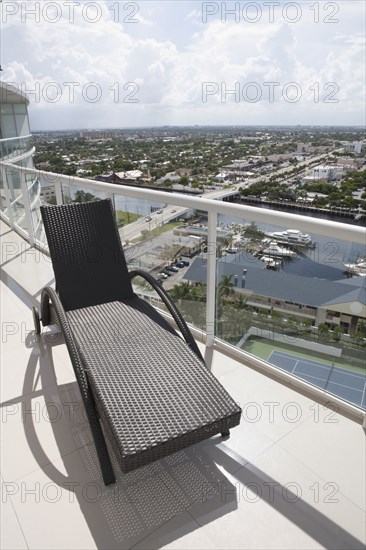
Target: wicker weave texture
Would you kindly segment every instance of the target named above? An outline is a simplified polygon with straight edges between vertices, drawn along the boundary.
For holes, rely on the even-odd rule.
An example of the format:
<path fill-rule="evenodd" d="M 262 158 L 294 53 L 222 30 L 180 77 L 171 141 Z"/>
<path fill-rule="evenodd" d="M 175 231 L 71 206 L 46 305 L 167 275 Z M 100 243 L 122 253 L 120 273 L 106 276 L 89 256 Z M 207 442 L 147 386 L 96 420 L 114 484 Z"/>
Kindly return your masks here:
<path fill-rule="evenodd" d="M 41 207 L 42 214 L 58 290 L 64 309 L 68 310 L 126 298 L 134 296 L 110 200 L 97 201 L 77 204 Z"/>
<path fill-rule="evenodd" d="M 241 410 L 218 381 L 170 326 L 147 302 L 136 297 L 128 300 L 94 306 L 67 312 L 67 317 L 93 389 L 96 404 L 106 431 L 114 448 L 122 470 L 128 471 L 218 433 L 226 431 L 239 423 Z"/>
<path fill-rule="evenodd" d="M 88 203 L 41 207 L 44 224 L 55 274 L 57 293 L 51 288 L 42 289 L 42 321 L 45 326 L 56 319 L 62 329 L 83 399 L 93 435 L 105 483 L 113 483 L 115 478 L 98 416 L 111 443 L 122 470 L 127 472 L 216 434 L 226 432 L 240 422 L 241 410 L 205 366 L 196 344 L 184 320 L 162 287 L 148 274 L 136 270 L 131 276 L 143 275 L 162 298 L 185 339 L 180 338 L 165 320 L 146 302 L 138 298 L 133 292 L 110 199 Z"/>

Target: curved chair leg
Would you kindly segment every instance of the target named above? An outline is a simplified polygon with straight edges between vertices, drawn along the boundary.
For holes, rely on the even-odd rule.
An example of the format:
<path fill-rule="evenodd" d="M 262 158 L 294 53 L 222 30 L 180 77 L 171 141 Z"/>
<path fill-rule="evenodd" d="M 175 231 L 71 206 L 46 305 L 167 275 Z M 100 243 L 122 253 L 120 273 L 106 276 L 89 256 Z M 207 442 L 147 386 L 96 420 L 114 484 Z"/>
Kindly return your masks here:
<path fill-rule="evenodd" d="M 82 398 L 92 434 L 105 486 L 111 484 L 116 481 L 112 465 L 92 393 L 90 389 L 86 373 L 83 368 L 81 359 L 73 339 L 68 322 L 61 303 L 54 289 L 47 287 L 42 290 L 41 300 L 42 322 L 45 327 L 54 321 L 51 318 L 51 307 L 53 307 L 53 312 L 63 333 Z"/>
<path fill-rule="evenodd" d="M 43 326 L 45 327 L 51 324 L 50 305 L 50 298 L 48 294 L 46 293 L 42 293 L 41 298 L 41 317 Z"/>
<path fill-rule="evenodd" d="M 34 327 L 36 334 L 41 334 L 41 329 L 40 318 L 39 313 L 36 307 L 32 306 L 32 311 Z"/>
<path fill-rule="evenodd" d="M 115 483 L 116 480 L 112 465 L 106 443 L 102 430 L 95 406 L 91 407 L 87 407 L 84 400 L 84 403 L 96 450 L 102 474 L 103 480 L 105 485 L 109 485 Z"/>

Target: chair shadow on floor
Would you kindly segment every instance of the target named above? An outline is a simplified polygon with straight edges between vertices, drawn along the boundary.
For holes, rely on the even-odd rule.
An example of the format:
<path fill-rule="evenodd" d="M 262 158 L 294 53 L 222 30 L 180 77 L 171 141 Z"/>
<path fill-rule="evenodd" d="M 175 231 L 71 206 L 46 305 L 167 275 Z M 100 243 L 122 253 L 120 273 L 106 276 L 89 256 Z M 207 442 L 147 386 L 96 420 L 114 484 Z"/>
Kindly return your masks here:
<path fill-rule="evenodd" d="M 26 347 L 32 349 L 25 376 L 22 395 L 18 401 L 23 409 L 24 426 L 27 442 L 36 461 L 47 477 L 47 492 L 52 492 L 50 483 L 56 486 L 61 500 L 48 508 L 51 515 L 57 513 L 57 506 L 62 507 L 62 502 L 77 501 L 84 516 L 91 534 L 98 548 L 130 548 L 164 526 L 159 536 L 163 536 L 165 545 L 200 526 L 192 515 L 197 507 L 203 506 L 210 520 L 232 511 L 237 507 L 236 488 L 220 471 L 200 445 L 186 449 L 127 474 L 122 473 L 111 449 L 110 453 L 117 480 L 115 484 L 107 487 L 103 483 L 96 452 L 82 401 L 76 381 L 57 385 L 53 356 L 54 349 L 65 342 L 61 334 L 44 334 L 39 338 L 32 332 L 27 335 Z M 39 419 L 50 423 L 61 459 L 51 461 L 39 441 L 33 415 L 29 414 L 32 409 L 32 400 L 40 395 L 46 403 Z M 170 531 L 169 524 L 171 520 L 175 531 Z M 43 521 L 56 521 L 44 516 Z M 149 548 L 156 543 L 149 541 Z M 224 486 L 225 498 L 221 498 Z M 63 518 L 59 517 L 60 529 Z M 218 436 L 215 441 L 223 441 Z"/>
<path fill-rule="evenodd" d="M 10 402 L 20 403 L 25 416 L 31 408 L 33 398 L 42 395 L 60 457 L 52 462 L 45 452 L 37 435 L 33 415 L 28 415 L 24 427 L 28 445 L 41 470 L 41 478 L 47 486 L 46 500 L 50 486 L 57 490 L 59 498 L 48 507 L 42 507 L 42 521 L 53 523 L 56 536 L 66 544 L 64 532 L 66 522 L 69 533 L 78 528 L 80 518 L 69 504 L 76 501 L 85 519 L 89 532 L 98 548 L 160 548 L 205 525 L 238 509 L 243 499 L 243 490 L 248 494 L 260 490 L 262 499 L 326 548 L 363 548 L 363 543 L 292 492 L 249 463 L 243 466 L 243 457 L 236 457 L 218 436 L 127 474 L 121 472 L 111 450 L 112 460 L 117 479 L 116 484 L 104 487 L 95 449 L 76 381 L 58 385 L 53 360 L 53 352 L 63 341 L 61 334 L 37 336 L 30 332 L 25 345 L 31 349 L 21 397 Z M 242 509 L 237 515 L 238 529 L 247 519 Z M 255 493 L 248 502 L 257 502 Z M 221 469 L 231 475 L 224 475 Z M 273 491 L 267 491 L 272 484 Z"/>

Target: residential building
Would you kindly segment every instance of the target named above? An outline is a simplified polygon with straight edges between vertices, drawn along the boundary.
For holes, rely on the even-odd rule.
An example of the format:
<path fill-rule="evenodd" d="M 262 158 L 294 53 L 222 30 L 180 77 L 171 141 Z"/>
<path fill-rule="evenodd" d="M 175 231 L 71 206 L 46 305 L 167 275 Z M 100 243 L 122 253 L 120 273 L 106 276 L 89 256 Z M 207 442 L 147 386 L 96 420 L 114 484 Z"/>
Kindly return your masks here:
<path fill-rule="evenodd" d="M 362 148 L 362 142 L 348 142 L 342 141 L 341 143 L 343 148 L 345 152 L 357 154 L 361 154 Z"/>
<path fill-rule="evenodd" d="M 328 181 L 332 181 L 336 179 L 342 171 L 342 167 L 337 166 L 333 165 L 317 165 L 312 170 L 312 174 L 311 178 L 315 181 L 324 179 Z"/>
<path fill-rule="evenodd" d="M 48 184 L 46 185 L 41 185 L 40 197 L 42 204 L 45 204 L 55 200 L 56 198 L 56 193 L 54 184 Z"/>

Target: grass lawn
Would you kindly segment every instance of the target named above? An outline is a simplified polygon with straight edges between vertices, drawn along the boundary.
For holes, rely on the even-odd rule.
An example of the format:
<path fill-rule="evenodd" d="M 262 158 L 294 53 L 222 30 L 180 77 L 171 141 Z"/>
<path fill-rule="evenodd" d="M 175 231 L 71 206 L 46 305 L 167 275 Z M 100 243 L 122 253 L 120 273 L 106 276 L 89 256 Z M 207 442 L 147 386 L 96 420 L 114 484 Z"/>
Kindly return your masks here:
<path fill-rule="evenodd" d="M 255 356 L 267 361 L 273 351 L 277 351 L 287 353 L 304 359 L 308 359 L 342 368 L 349 371 L 356 372 L 360 374 L 365 374 L 365 369 L 355 363 L 347 362 L 341 358 L 314 351 L 302 349 L 292 345 L 274 341 L 270 343 L 268 340 L 258 337 L 252 336 L 243 344 L 242 348 Z"/>
<path fill-rule="evenodd" d="M 135 243 L 158 236 L 160 234 L 168 231 L 173 230 L 177 227 L 181 226 L 183 222 L 170 222 L 161 226 L 157 227 L 149 231 L 146 235 L 147 236 L 141 236 L 137 238 L 132 240 L 131 242 Z"/>
<path fill-rule="evenodd" d="M 116 217 L 117 225 L 119 228 L 130 223 L 134 223 L 137 219 L 141 217 L 141 216 L 135 213 L 130 213 L 125 211 L 117 210 L 116 211 Z"/>

